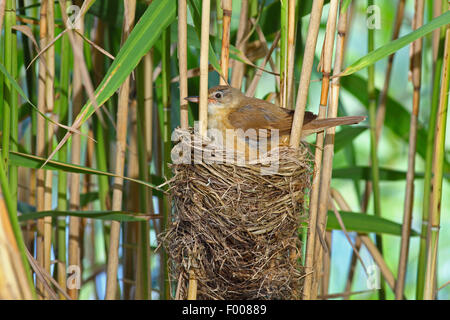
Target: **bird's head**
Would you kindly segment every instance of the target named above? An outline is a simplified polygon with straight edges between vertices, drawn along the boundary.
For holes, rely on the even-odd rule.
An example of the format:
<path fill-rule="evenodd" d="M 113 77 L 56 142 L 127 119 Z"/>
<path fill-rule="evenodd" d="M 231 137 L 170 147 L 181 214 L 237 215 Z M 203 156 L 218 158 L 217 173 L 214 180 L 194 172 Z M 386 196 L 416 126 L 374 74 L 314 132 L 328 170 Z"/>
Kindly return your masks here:
<path fill-rule="evenodd" d="M 241 99 L 246 96 L 239 90 L 229 86 L 219 85 L 221 86 L 216 86 L 208 90 L 208 104 L 211 104 L 224 107 L 226 106 L 231 107 L 238 105 Z M 185 98 L 187 100 L 191 102 L 198 103 L 200 98 L 197 96 L 190 96 Z"/>

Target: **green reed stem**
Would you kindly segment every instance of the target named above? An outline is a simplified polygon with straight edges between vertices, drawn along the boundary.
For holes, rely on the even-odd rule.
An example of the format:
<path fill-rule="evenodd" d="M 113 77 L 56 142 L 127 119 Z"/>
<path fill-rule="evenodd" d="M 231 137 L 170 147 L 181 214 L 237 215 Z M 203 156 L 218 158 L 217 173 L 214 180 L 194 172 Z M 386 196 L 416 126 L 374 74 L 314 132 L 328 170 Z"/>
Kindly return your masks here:
<path fill-rule="evenodd" d="M 427 231 L 430 207 L 430 201 L 433 159 L 435 133 L 437 114 L 439 103 L 441 73 L 443 62 L 444 43 L 445 33 L 445 28 L 441 28 L 440 33 L 440 37 L 438 53 L 434 68 L 434 76 L 432 90 L 431 105 L 427 136 L 424 183 L 424 188 L 422 212 L 422 221 L 419 252 L 418 259 L 418 266 L 416 288 L 416 299 L 421 300 L 423 299 L 424 288 L 425 284 L 426 260 L 427 251 L 426 246 Z"/>
<path fill-rule="evenodd" d="M 145 76 L 144 62 L 141 62 L 138 67 L 137 72 L 137 121 L 138 155 L 139 179 L 145 181 L 149 181 L 149 172 L 147 162 L 148 157 L 146 147 L 147 149 L 145 129 L 145 126 L 151 126 L 151 123 L 145 123 L 145 89 L 144 89 L 146 74 Z M 137 240 L 140 242 L 138 255 L 140 255 L 140 265 L 139 269 L 140 273 L 139 277 L 136 278 L 140 280 L 141 287 L 140 298 L 144 300 L 151 298 L 151 270 L 149 250 L 150 245 L 149 232 L 149 222 L 139 222 L 140 233 L 139 231 L 140 239 Z M 149 213 L 148 204 L 152 199 L 152 195 L 150 190 L 144 186 L 139 186 L 139 208 L 140 212 Z"/>
<path fill-rule="evenodd" d="M 69 110 L 68 106 L 69 104 L 70 77 L 71 61 L 71 49 L 69 40 L 67 35 L 63 35 L 61 42 L 61 65 L 59 89 L 60 97 L 56 106 L 56 108 L 59 118 L 59 122 L 65 124 L 69 124 L 68 118 Z M 57 220 L 57 239 L 58 243 L 57 252 L 57 257 L 59 262 L 58 277 L 61 287 L 65 288 L 66 270 L 66 218 L 61 218 Z M 67 173 L 62 170 L 58 170 L 58 198 L 57 202 L 58 210 L 65 211 L 68 209 L 67 193 Z M 68 162 L 68 150 L 67 144 L 64 144 L 58 152 L 58 159 L 64 162 Z M 58 141 L 63 138 L 64 133 L 61 129 L 58 133 Z M 70 1 L 67 1 L 66 5 L 70 6 Z M 65 296 L 60 295 L 60 299 Z"/>
<path fill-rule="evenodd" d="M 162 116 L 163 124 L 162 122 L 163 152 L 163 168 L 162 175 L 169 180 L 172 175 L 168 165 L 171 161 L 170 155 L 171 153 L 171 137 L 170 98 L 170 32 L 169 28 L 162 33 L 162 103 L 163 109 Z M 161 270 L 163 274 L 162 297 L 165 299 L 169 299 L 170 295 L 168 283 L 168 276 L 167 253 L 163 250 L 162 257 L 162 263 Z M 171 205 L 169 197 L 166 194 L 163 199 L 163 210 L 162 229 L 164 231 L 170 220 Z"/>
<path fill-rule="evenodd" d="M 287 83 L 288 61 L 288 0 L 281 0 L 281 11 L 280 22 L 281 26 L 280 49 L 280 91 L 282 99 L 281 98 L 282 107 L 286 107 L 285 101 L 287 97 Z"/>
<path fill-rule="evenodd" d="M 437 292 L 436 288 L 437 274 L 438 245 L 441 214 L 442 186 L 444 171 L 445 148 L 446 128 L 447 124 L 448 96 L 450 81 L 450 27 L 447 25 L 445 33 L 444 58 L 440 88 L 439 104 L 437 114 L 436 128 L 435 133 L 434 154 L 432 170 L 433 174 L 432 179 L 432 188 L 429 217 L 430 224 L 428 229 L 429 243 L 427 254 L 427 266 L 425 278 L 424 295 L 424 299 L 436 299 Z M 443 10 L 447 11 L 447 7 L 444 3 Z"/>
<path fill-rule="evenodd" d="M 9 185 L 4 166 L 0 164 L 0 185 L 4 200 L 7 208 L 10 221 L 13 231 L 19 250 L 26 275 L 25 275 L 27 279 L 33 298 L 36 298 L 35 290 L 30 268 L 26 255 L 26 250 L 20 226 L 18 221 L 17 214 L 17 208 L 16 201 L 11 193 Z"/>
<path fill-rule="evenodd" d="M 374 213 L 376 217 L 381 217 L 379 177 L 379 165 L 377 153 L 376 136 L 376 117 L 377 97 L 375 85 L 375 64 L 371 64 L 368 68 L 368 79 L 367 86 L 369 105 L 370 138 L 372 180 L 374 208 Z M 368 30 L 368 51 L 369 53 L 374 50 L 374 30 L 370 28 Z M 381 288 L 379 292 L 379 300 L 385 300 L 385 289 L 384 291 L 385 284 L 382 277 L 380 281 Z M 376 236 L 376 244 L 379 251 L 383 256 L 382 236 L 378 234 Z M 368 0 L 368 6 L 373 5 L 373 0 Z"/>
<path fill-rule="evenodd" d="M 12 150 L 17 151 L 18 125 L 18 97 L 16 92 L 9 81 L 4 81 L 4 101 L 2 118 L 3 117 L 2 155 L 3 165 L 8 168 L 9 151 Z M 15 1 L 11 0 L 6 1 L 4 20 L 4 64 L 7 71 L 12 77 L 17 78 L 17 39 L 16 34 L 12 28 L 16 23 Z M 11 194 L 15 203 L 17 202 L 17 167 L 9 167 L 9 180 Z"/>

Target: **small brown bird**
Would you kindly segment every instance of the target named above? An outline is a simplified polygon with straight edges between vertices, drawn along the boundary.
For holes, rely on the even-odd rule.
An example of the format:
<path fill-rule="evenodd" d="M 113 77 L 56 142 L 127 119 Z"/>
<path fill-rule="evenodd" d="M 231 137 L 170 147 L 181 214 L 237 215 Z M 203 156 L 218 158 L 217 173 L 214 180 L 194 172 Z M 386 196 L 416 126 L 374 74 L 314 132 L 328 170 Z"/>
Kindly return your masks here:
<path fill-rule="evenodd" d="M 245 131 L 252 129 L 256 132 L 261 129 L 266 129 L 270 137 L 270 130 L 277 129 L 279 133 L 280 141 L 280 145 L 288 144 L 294 114 L 294 110 L 286 109 L 264 100 L 245 96 L 240 90 L 227 86 L 220 85 L 209 89 L 208 96 L 208 129 L 215 129 L 221 131 L 224 138 L 227 129 L 241 129 Z M 364 120 L 365 116 L 350 116 L 333 118 L 317 119 L 317 115 L 310 112 L 306 111 L 304 116 L 304 120 L 302 130 L 302 139 L 309 135 L 319 132 L 331 127 L 342 125 L 356 124 Z M 186 100 L 197 103 L 199 102 L 199 96 L 189 96 Z M 248 137 L 251 139 L 257 137 Z"/>

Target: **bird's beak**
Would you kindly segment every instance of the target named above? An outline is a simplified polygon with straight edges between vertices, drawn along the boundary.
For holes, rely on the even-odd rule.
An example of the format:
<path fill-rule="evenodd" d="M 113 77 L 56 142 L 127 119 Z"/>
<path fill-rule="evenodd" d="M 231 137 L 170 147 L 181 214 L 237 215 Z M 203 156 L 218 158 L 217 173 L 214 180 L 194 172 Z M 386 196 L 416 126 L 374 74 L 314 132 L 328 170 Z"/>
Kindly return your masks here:
<path fill-rule="evenodd" d="M 190 97 L 186 97 L 185 100 L 190 101 L 188 102 L 199 103 L 199 97 L 197 96 L 188 96 Z"/>

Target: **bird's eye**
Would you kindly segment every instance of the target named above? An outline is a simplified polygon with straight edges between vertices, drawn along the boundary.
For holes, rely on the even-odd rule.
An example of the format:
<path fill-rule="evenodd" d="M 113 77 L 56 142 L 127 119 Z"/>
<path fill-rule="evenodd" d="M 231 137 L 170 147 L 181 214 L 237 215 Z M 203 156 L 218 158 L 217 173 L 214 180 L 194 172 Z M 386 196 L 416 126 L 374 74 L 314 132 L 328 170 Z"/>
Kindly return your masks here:
<path fill-rule="evenodd" d="M 221 92 L 217 92 L 215 95 L 215 98 L 219 99 L 223 97 L 223 94 Z"/>

